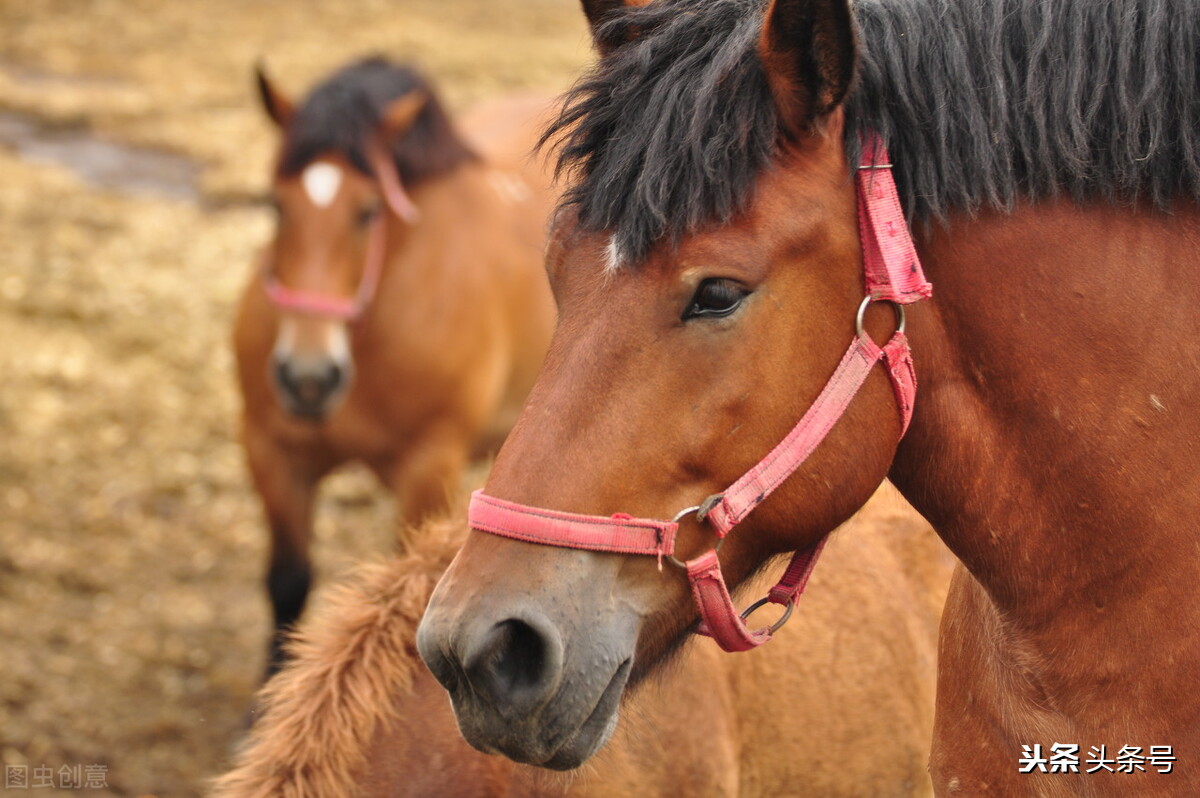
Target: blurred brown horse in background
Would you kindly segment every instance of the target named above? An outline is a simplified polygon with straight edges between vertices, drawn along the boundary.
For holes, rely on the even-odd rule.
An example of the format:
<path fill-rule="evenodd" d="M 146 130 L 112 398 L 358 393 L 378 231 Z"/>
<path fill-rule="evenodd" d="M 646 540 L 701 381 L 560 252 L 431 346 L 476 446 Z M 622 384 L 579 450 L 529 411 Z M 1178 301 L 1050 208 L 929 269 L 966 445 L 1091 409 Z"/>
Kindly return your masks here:
<path fill-rule="evenodd" d="M 308 796 L 443 798 L 576 798 L 636 795 L 765 798 L 778 795 L 877 797 L 928 795 L 931 789 L 925 763 L 932 721 L 936 624 L 953 560 L 928 526 L 887 485 L 829 546 L 828 558 L 839 563 L 817 575 L 794 633 L 735 662 L 710 645 L 690 645 L 659 678 L 646 682 L 626 704 L 625 717 L 612 742 L 579 775 L 565 776 L 477 752 L 460 738 L 446 694 L 418 660 L 414 631 L 434 585 L 463 541 L 464 523 L 436 522 L 415 533 L 406 555 L 363 573 L 356 588 L 344 588 L 298 631 L 294 660 L 263 689 L 264 711 L 232 771 L 219 780 L 215 798 L 298 798 Z"/>
<path fill-rule="evenodd" d="M 372 58 L 338 71 L 297 107 L 259 70 L 262 104 L 283 135 L 272 188 L 278 216 L 275 235 L 252 272 L 241 302 L 234 337 L 244 407 L 242 436 L 253 479 L 264 504 L 272 542 L 267 580 L 277 633 L 300 616 L 310 585 L 309 544 L 316 486 L 335 467 L 352 460 L 364 461 L 396 494 L 402 522 L 414 522 L 445 508 L 469 459 L 495 449 L 511 425 L 539 369 L 553 322 L 553 305 L 541 266 L 550 181 L 526 155 L 535 139 L 537 115 L 529 102 L 491 107 L 474 127 L 480 147 L 472 148 L 455 129 L 427 81 L 413 69 Z"/>

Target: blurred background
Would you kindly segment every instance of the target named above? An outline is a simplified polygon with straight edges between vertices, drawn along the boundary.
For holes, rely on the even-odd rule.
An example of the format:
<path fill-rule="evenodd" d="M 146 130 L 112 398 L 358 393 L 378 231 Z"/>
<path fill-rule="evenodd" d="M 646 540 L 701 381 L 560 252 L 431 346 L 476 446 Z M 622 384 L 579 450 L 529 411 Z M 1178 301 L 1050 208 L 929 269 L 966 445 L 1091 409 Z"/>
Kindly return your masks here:
<path fill-rule="evenodd" d="M 271 227 L 264 196 L 276 139 L 256 96 L 250 69 L 262 57 L 276 83 L 297 98 L 319 79 L 350 60 L 373 52 L 415 63 L 434 79 L 452 111 L 503 94 L 563 91 L 589 58 L 589 39 L 575 0 L 0 0 L 0 753 L 6 776 L 51 767 L 56 786 L 36 793 L 78 795 L 60 768 L 99 767 L 107 786 L 88 795 L 200 796 L 240 734 L 263 667 L 270 622 L 262 581 L 267 539 L 236 440 L 238 406 L 228 339 L 234 302 Z M 392 506 L 365 471 L 350 469 L 324 483 L 313 552 L 320 580 L 327 582 L 355 562 L 387 555 L 392 541 Z"/>

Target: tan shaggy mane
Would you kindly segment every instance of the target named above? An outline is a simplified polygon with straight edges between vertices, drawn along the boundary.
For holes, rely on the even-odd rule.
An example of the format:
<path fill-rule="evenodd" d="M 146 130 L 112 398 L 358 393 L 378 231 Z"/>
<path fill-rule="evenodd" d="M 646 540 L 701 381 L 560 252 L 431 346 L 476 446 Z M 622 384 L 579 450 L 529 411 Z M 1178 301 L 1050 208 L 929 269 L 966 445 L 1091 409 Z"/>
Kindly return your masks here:
<path fill-rule="evenodd" d="M 415 650 L 415 632 L 435 586 L 464 540 L 465 526 L 461 518 L 428 523 L 409 537 L 408 552 L 387 563 L 361 567 L 350 581 L 328 590 L 323 607 L 306 619 L 287 647 L 293 660 L 260 691 L 258 717 L 231 770 L 214 782 L 213 798 L 301 798 L 315 796 L 353 796 L 357 780 L 376 729 L 394 719 L 397 696 L 410 690 L 420 660 Z"/>

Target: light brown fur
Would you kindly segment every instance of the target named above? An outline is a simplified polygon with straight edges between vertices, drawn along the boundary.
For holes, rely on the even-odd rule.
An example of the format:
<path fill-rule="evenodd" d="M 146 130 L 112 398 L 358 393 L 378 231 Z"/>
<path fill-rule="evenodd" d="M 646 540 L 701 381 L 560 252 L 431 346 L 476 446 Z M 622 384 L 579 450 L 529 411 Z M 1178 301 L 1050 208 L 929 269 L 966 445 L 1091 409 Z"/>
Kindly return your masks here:
<path fill-rule="evenodd" d="M 306 622 L 290 647 L 295 659 L 261 692 L 262 713 L 234 770 L 218 780 L 214 798 L 287 798 L 305 796 L 497 796 L 728 795 L 894 796 L 930 794 L 925 758 L 932 722 L 935 628 L 951 561 L 926 524 L 888 487 L 835 537 L 795 617 L 771 645 L 745 655 L 723 655 L 710 640 L 696 639 L 661 675 L 647 681 L 623 707 L 621 725 L 610 744 L 576 774 L 552 774 L 479 753 L 460 739 L 445 694 L 419 662 L 414 645 L 415 628 L 435 583 L 462 541 L 463 524 L 444 522 L 423 526 L 407 553 L 386 565 L 363 569 L 355 585 L 336 589 L 324 610 Z M 750 590 L 764 590 L 768 581 L 759 577 Z"/>

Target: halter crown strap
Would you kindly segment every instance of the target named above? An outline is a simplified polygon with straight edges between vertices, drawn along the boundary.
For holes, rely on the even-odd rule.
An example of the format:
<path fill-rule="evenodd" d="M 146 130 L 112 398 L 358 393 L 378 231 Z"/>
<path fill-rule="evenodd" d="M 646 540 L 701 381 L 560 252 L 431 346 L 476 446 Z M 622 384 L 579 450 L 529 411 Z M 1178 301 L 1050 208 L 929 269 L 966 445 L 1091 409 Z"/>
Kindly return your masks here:
<path fill-rule="evenodd" d="M 721 539 L 803 464 L 835 425 L 876 364 L 883 361 L 896 398 L 903 436 L 911 419 L 917 387 L 910 348 L 902 325 L 882 348 L 860 329 L 828 382 L 794 428 L 770 453 L 726 490 L 694 508 L 700 521 L 707 521 Z M 863 158 L 855 179 L 867 296 L 862 307 L 874 300 L 906 304 L 931 296 L 931 287 L 923 272 L 896 193 L 886 149 L 873 133 L 863 137 Z M 490 497 L 478 490 L 472 497 L 468 518 L 474 529 L 527 542 L 600 551 L 651 555 L 672 557 L 680 514 L 670 522 L 624 516 L 593 516 L 535 508 Z M 767 601 L 788 607 L 783 619 L 773 626 L 752 631 L 733 606 L 715 548 L 683 564 L 701 617 L 700 633 L 712 636 L 725 651 L 744 651 L 766 642 L 783 622 L 806 585 L 827 537 L 794 554 L 780 582 L 754 608 Z"/>
<path fill-rule="evenodd" d="M 383 144 L 377 141 L 369 148 L 372 168 L 380 184 L 384 198 L 388 206 L 397 217 L 411 224 L 416 223 L 420 217 L 419 211 L 403 187 L 393 156 Z"/>
<path fill-rule="evenodd" d="M 867 296 L 906 305 L 932 296 L 932 287 L 925 277 L 901 207 L 893 176 L 892 165 L 886 149 L 876 133 L 870 131 L 861 138 L 862 158 L 856 174 L 856 191 Z"/>

